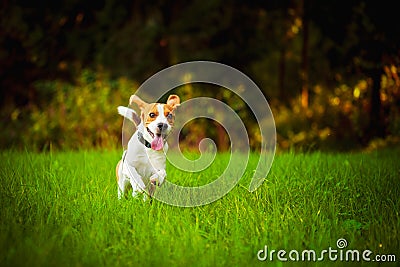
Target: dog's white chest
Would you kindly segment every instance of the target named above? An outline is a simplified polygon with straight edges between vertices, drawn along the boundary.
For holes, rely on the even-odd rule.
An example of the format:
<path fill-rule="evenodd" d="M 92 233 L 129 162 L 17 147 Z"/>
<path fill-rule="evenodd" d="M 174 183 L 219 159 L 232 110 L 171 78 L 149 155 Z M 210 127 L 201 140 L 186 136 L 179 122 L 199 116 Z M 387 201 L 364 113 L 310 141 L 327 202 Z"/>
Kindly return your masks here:
<path fill-rule="evenodd" d="M 164 150 L 158 151 L 153 150 L 145 147 L 142 143 L 138 141 L 137 131 L 132 137 L 128 144 L 128 148 L 125 161 L 130 165 L 136 168 L 138 174 L 144 178 L 148 178 L 153 175 L 155 171 L 165 169 L 166 165 L 166 158 L 165 154 L 168 148 L 166 143 L 164 147 Z"/>

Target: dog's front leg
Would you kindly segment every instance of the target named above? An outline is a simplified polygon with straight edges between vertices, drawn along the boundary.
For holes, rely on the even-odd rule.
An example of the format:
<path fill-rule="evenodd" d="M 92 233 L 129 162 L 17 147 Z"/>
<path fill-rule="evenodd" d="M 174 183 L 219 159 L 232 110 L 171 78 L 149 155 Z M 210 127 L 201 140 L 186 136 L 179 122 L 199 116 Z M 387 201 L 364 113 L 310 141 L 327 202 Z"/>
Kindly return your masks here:
<path fill-rule="evenodd" d="M 129 177 L 129 181 L 132 187 L 132 196 L 134 197 L 140 192 L 144 192 L 145 190 L 145 186 L 143 182 L 142 178 L 138 173 L 134 167 L 128 164 L 125 164 L 124 173 L 125 174 Z"/>
<path fill-rule="evenodd" d="M 152 197 L 154 195 L 156 188 L 156 186 L 162 186 L 160 185 L 164 182 L 166 175 L 166 171 L 164 170 L 158 170 L 150 177 L 149 194 Z"/>

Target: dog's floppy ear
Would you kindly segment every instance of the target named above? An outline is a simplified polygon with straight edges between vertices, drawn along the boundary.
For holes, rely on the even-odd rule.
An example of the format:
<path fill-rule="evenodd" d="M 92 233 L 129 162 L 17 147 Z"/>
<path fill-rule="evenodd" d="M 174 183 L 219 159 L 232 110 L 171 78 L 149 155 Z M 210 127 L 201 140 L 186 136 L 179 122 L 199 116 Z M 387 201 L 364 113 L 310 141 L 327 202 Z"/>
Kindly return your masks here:
<path fill-rule="evenodd" d="M 134 103 L 136 103 L 139 107 L 142 111 L 144 108 L 147 104 L 146 102 L 145 102 L 137 96 L 136 95 L 132 95 L 130 98 L 129 103 L 131 106 Z"/>
<path fill-rule="evenodd" d="M 170 95 L 166 103 L 166 104 L 170 106 L 174 109 L 176 109 L 180 104 L 180 100 L 179 96 L 175 95 Z"/>

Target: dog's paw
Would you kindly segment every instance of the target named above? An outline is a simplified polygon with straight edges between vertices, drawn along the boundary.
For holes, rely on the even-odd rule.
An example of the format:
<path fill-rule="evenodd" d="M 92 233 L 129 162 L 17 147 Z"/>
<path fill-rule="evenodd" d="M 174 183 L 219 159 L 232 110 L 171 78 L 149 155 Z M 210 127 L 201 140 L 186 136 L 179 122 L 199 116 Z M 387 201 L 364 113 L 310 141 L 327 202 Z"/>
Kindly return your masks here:
<path fill-rule="evenodd" d="M 166 171 L 164 170 L 158 170 L 157 172 L 150 177 L 150 181 L 152 185 L 154 185 L 161 186 L 165 179 L 166 175 Z"/>

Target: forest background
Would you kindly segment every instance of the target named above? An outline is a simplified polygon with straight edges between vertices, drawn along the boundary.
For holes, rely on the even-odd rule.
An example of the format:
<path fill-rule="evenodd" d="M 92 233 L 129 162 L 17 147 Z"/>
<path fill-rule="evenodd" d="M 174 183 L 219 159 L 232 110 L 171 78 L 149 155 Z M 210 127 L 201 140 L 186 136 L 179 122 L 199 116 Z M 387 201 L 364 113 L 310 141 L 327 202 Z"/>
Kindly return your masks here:
<path fill-rule="evenodd" d="M 30 1 L 1 1 L 0 18 L 0 148 L 32 149 L 40 151 L 51 149 L 83 149 L 98 148 L 113 149 L 121 147 L 121 133 L 122 119 L 116 112 L 116 106 L 127 104 L 130 95 L 147 79 L 162 69 L 178 63 L 197 60 L 215 61 L 232 66 L 249 76 L 261 88 L 269 103 L 276 123 L 278 148 L 282 150 L 294 148 L 310 150 L 345 150 L 366 149 L 398 143 L 400 135 L 400 83 L 399 74 L 400 30 L 397 10 L 385 2 L 355 0 L 326 1 L 304 0 L 268 1 L 210 0 L 180 1 L 106 0 L 93 2 L 72 0 L 31 2 Z M 256 121 L 245 103 L 231 92 L 214 86 L 193 84 L 175 89 L 183 101 L 198 96 L 210 96 L 226 103 L 235 110 L 246 124 L 252 148 L 257 150 L 261 139 Z M 205 119 L 199 119 L 186 125 L 181 134 L 181 145 L 188 149 L 197 148 L 198 142 L 205 137 L 212 137 L 222 151 L 229 148 L 229 141 L 221 125 Z"/>

